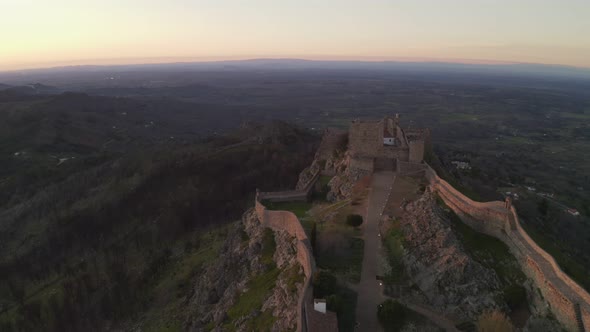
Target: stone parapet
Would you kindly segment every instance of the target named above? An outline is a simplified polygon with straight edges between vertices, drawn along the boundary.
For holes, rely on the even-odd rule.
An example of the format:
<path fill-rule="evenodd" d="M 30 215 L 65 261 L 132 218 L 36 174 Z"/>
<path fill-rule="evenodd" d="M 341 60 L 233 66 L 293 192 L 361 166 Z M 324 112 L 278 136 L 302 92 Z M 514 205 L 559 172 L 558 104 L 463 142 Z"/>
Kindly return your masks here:
<path fill-rule="evenodd" d="M 317 171 L 314 175 L 309 181 L 302 189 L 298 190 L 283 191 L 269 192 L 257 192 L 257 200 L 267 200 L 273 202 L 298 201 L 304 201 L 308 199 L 314 185 L 321 175 L 321 171 Z"/>
<path fill-rule="evenodd" d="M 455 213 L 466 223 L 473 228 L 481 232 L 498 238 L 506 244 L 519 262 L 523 270 L 540 290 L 558 320 L 570 331 L 584 331 L 584 326 L 590 327 L 590 294 L 566 274 L 561 269 L 553 257 L 541 248 L 536 243 L 521 226 L 516 209 L 512 206 L 503 202 L 475 202 L 462 194 L 445 181 L 439 177 L 431 167 L 427 166 L 425 174 L 432 188 Z"/>
<path fill-rule="evenodd" d="M 304 280 L 303 291 L 299 298 L 298 311 L 298 323 L 297 332 L 305 332 L 309 331 L 307 321 L 306 311 L 313 299 L 311 283 L 316 268 L 310 241 L 307 236 L 298 218 L 292 212 L 286 211 L 272 211 L 267 209 L 259 200 L 257 195 L 255 202 L 255 210 L 261 224 L 275 231 L 284 231 L 297 239 L 297 259 L 303 269 L 305 277 Z"/>

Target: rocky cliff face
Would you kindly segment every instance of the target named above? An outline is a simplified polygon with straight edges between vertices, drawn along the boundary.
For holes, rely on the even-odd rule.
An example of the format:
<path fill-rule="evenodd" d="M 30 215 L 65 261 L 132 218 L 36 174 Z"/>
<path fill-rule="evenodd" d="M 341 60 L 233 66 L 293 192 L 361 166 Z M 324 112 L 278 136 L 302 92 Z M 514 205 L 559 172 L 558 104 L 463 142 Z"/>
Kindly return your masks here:
<path fill-rule="evenodd" d="M 206 269 L 194 286 L 192 295 L 187 299 L 187 305 L 193 309 L 186 321 L 186 330 L 195 331 L 223 331 L 227 330 L 246 331 L 252 329 L 252 321 L 264 315 L 272 322 L 269 328 L 273 331 L 284 331 L 297 329 L 297 302 L 302 290 L 303 280 L 303 271 L 296 259 L 296 240 L 285 232 L 273 232 L 275 250 L 272 254 L 272 262 L 268 262 L 268 252 L 273 243 L 264 237 L 268 230 L 261 226 L 254 210 L 250 209 L 243 216 L 241 222 L 230 231 L 216 262 Z M 237 311 L 242 314 L 236 317 L 235 310 L 242 294 L 250 298 L 259 297 L 261 302 L 246 307 L 246 311 Z M 264 281 L 262 289 L 252 281 L 264 275 Z"/>
<path fill-rule="evenodd" d="M 403 261 L 409 274 L 419 291 L 414 290 L 412 295 L 416 301 L 421 301 L 438 309 L 448 315 L 461 319 L 474 319 L 485 310 L 498 307 L 494 298 L 500 294 L 501 286 L 495 271 L 484 267 L 465 253 L 463 247 L 451 230 L 449 222 L 438 206 L 432 194 L 426 193 L 419 199 L 405 206 L 405 213 L 401 221 L 402 230 L 405 238 Z"/>
<path fill-rule="evenodd" d="M 332 179 L 328 185 L 330 190 L 327 195 L 328 201 L 336 201 L 349 198 L 354 184 L 360 178 L 360 174 L 355 174 L 349 169 L 350 157 L 346 149 L 347 139 L 347 132 L 335 129 L 329 129 L 323 136 L 322 141 L 311 165 L 301 172 L 299 178 L 296 189 L 303 189 L 316 172 L 322 172 L 327 175 L 333 175 Z"/>

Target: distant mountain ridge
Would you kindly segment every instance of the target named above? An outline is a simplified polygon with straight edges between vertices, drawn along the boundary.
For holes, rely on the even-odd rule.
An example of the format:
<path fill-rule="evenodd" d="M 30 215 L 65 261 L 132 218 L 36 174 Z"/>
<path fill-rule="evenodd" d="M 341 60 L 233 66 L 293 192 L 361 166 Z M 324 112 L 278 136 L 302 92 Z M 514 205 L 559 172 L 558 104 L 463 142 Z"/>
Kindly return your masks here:
<path fill-rule="evenodd" d="M 590 79 L 590 68 L 585 68 L 562 65 L 518 63 L 479 64 L 436 61 L 362 61 L 340 60 L 316 60 L 281 58 L 271 59 L 262 58 L 258 59 L 191 62 L 182 62 L 147 64 L 117 65 L 88 65 L 33 69 L 5 72 L 0 72 L 0 79 L 4 76 L 10 77 L 16 74 L 24 75 L 78 72 L 126 71 L 195 70 L 270 70 L 274 69 L 291 70 L 320 69 L 345 69 L 432 72 L 449 72 L 518 75 L 532 75 L 583 78 Z"/>

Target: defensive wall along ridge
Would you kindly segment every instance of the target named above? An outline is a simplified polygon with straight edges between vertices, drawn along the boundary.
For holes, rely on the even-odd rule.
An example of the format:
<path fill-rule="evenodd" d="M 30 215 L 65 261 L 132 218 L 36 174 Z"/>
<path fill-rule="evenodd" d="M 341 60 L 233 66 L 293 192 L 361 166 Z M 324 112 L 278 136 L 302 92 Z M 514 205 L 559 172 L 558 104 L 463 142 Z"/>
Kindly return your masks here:
<path fill-rule="evenodd" d="M 585 327 L 590 329 L 590 294 L 563 272 L 553 257 L 537 245 L 522 227 L 519 221 L 516 209 L 508 202 L 475 202 L 459 192 L 447 182 L 439 177 L 433 169 L 427 165 L 425 172 L 426 177 L 430 184 L 432 190 L 437 193 L 446 204 L 468 225 L 477 230 L 500 239 L 508 246 L 519 262 L 527 276 L 532 279 L 543 295 L 557 319 L 570 331 L 585 331 Z"/>
<path fill-rule="evenodd" d="M 297 332 L 308 332 L 307 311 L 313 308 L 313 297 L 311 283 L 313 275 L 315 271 L 315 262 L 312 253 L 311 244 L 298 218 L 292 212 L 286 211 L 272 211 L 267 209 L 257 198 L 255 202 L 255 209 L 258 217 L 262 225 L 276 231 L 285 231 L 289 234 L 297 239 L 297 261 L 301 264 L 305 276 L 304 280 L 303 291 L 298 301 L 298 315 Z"/>
<path fill-rule="evenodd" d="M 294 199 L 307 199 L 307 198 L 319 176 L 319 172 L 313 176 L 303 190 L 297 191 L 273 192 L 257 192 L 255 200 L 255 210 L 259 220 L 263 226 L 267 227 L 275 231 L 284 231 L 297 239 L 297 260 L 301 265 L 305 274 L 303 290 L 298 302 L 298 316 L 297 331 L 302 332 L 313 331 L 309 327 L 308 318 L 309 314 L 308 310 L 313 310 L 313 289 L 311 285 L 313 275 L 316 269 L 315 261 L 312 252 L 311 243 L 307 236 L 300 221 L 295 214 L 289 211 L 280 211 L 268 210 L 260 200 L 279 201 L 284 201 Z"/>
<path fill-rule="evenodd" d="M 289 234 L 297 239 L 297 260 L 301 265 L 304 271 L 305 278 L 304 279 L 303 291 L 298 302 L 298 315 L 297 332 L 308 332 L 307 310 L 313 310 L 313 297 L 311 283 L 313 275 L 315 271 L 315 261 L 312 254 L 311 244 L 298 218 L 291 211 L 273 211 L 269 210 L 261 203 L 257 197 L 255 201 L 255 209 L 258 217 L 262 225 L 270 228 L 275 231 L 285 231 Z"/>
<path fill-rule="evenodd" d="M 316 182 L 319 178 L 321 176 L 321 172 L 316 172 L 312 177 L 304 188 L 300 190 L 281 191 L 273 192 L 257 192 L 258 199 L 262 201 L 265 200 L 272 202 L 297 201 L 304 201 L 308 199 Z"/>

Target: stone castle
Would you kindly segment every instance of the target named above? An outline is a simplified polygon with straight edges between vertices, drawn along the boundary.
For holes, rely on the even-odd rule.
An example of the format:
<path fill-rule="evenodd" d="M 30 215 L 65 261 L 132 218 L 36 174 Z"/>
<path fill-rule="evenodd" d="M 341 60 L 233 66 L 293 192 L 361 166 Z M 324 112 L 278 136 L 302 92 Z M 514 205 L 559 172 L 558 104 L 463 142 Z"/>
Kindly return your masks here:
<path fill-rule="evenodd" d="M 567 330 L 585 332 L 590 325 L 590 294 L 561 269 L 553 257 L 535 243 L 521 225 L 516 209 L 510 201 L 476 202 L 468 198 L 438 176 L 432 168 L 424 162 L 424 153 L 428 150 L 430 142 L 430 129 L 402 129 L 399 124 L 399 115 L 377 121 L 352 121 L 348 134 L 349 172 L 354 172 L 356 180 L 361 175 L 370 175 L 374 172 L 383 170 L 395 172 L 399 175 L 417 175 L 426 178 L 429 188 L 433 192 L 467 224 L 477 231 L 496 237 L 506 244 L 519 263 L 524 272 L 547 303 L 549 309 Z M 259 220 L 266 226 L 276 231 L 285 231 L 297 239 L 297 257 L 304 270 L 305 278 L 303 290 L 299 302 L 297 331 L 314 331 L 313 318 L 318 315 L 311 307 L 313 298 L 311 283 L 311 279 L 316 269 L 310 242 L 299 220 L 291 211 L 268 211 L 261 200 L 276 201 L 307 199 L 310 191 L 322 170 L 318 169 L 306 184 L 299 190 L 269 193 L 257 192 L 255 203 Z M 326 130 L 323 141 L 341 142 L 345 139 L 346 133 L 339 130 Z M 330 154 L 325 151 L 316 155 L 316 157 Z M 328 316 L 319 318 L 326 320 Z"/>
<path fill-rule="evenodd" d="M 401 120 L 398 113 L 393 117 L 386 117 L 378 121 L 355 120 L 350 125 L 348 141 L 351 159 L 350 164 L 352 171 L 369 174 L 375 171 L 384 170 L 399 171 L 401 163 L 419 163 L 423 162 L 425 149 L 430 142 L 430 131 L 427 129 L 419 129 L 411 128 L 401 129 L 399 121 Z"/>

